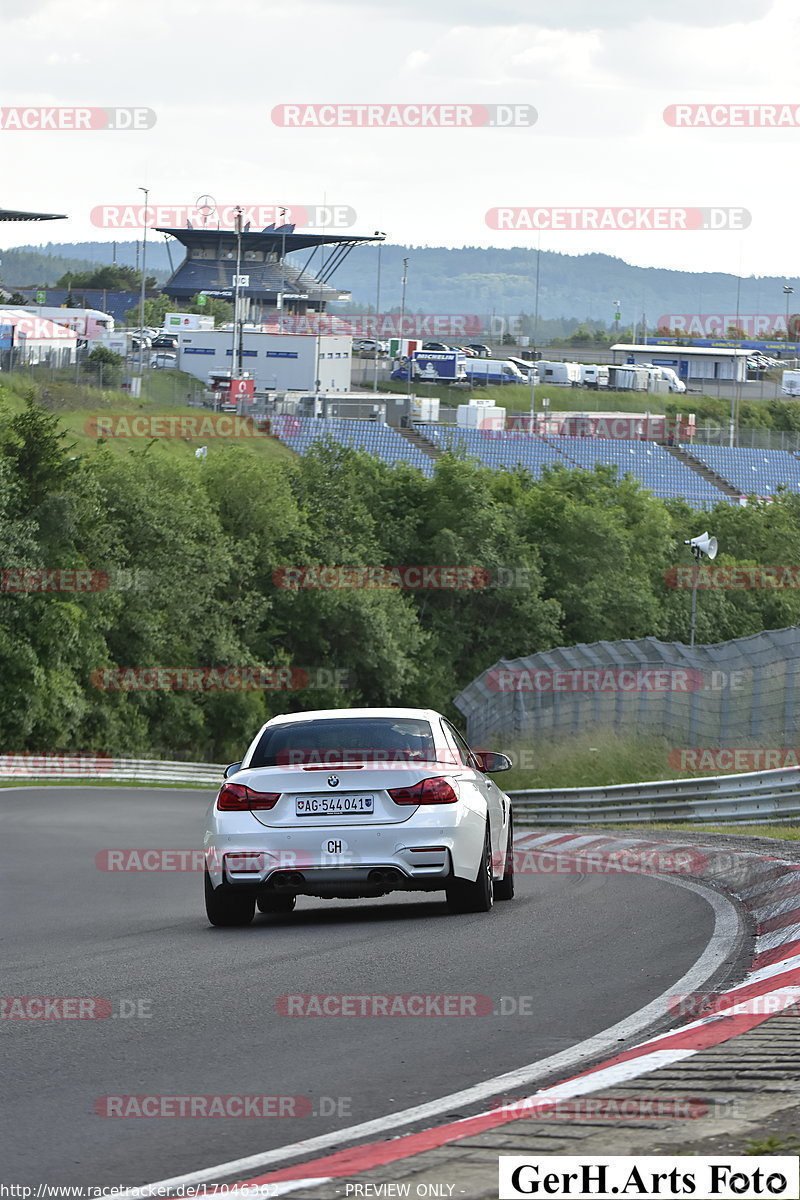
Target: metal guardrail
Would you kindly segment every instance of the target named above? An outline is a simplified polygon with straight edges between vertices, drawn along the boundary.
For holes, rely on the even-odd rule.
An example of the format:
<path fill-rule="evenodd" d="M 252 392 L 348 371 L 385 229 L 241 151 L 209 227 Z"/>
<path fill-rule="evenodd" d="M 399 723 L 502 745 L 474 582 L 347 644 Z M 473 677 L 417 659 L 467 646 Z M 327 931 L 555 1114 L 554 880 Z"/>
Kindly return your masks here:
<path fill-rule="evenodd" d="M 517 820 L 556 826 L 581 825 L 641 824 L 663 821 L 692 823 L 713 821 L 722 818 L 744 824 L 767 820 L 776 823 L 800 820 L 800 766 L 766 771 L 709 778 L 649 782 L 608 787 L 509 791 Z"/>
<path fill-rule="evenodd" d="M 800 767 L 699 779 L 648 782 L 597 788 L 510 791 L 517 821 L 555 825 L 585 825 L 640 824 L 662 821 L 693 823 L 723 819 L 747 824 L 768 819 L 772 822 L 800 821 Z M 132 760 L 105 758 L 101 756 L 45 756 L 25 755 L 0 755 L 0 780 L 29 781 L 55 780 L 130 781 L 158 783 L 191 783 L 216 787 L 222 780 L 225 765 L 155 760 Z"/>
<path fill-rule="evenodd" d="M 126 780 L 157 783 L 192 783 L 215 786 L 221 782 L 224 770 L 224 765 L 154 760 L 133 760 L 108 758 L 101 756 L 49 756 L 21 754 L 17 755 L 0 755 L 0 780 L 31 781 L 49 780 L 122 781 Z"/>

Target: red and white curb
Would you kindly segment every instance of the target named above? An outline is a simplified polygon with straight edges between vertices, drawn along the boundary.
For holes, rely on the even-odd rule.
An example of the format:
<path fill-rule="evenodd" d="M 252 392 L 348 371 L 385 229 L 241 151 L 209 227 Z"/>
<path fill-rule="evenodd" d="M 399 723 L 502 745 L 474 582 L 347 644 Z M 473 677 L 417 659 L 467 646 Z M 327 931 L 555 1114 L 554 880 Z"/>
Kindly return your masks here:
<path fill-rule="evenodd" d="M 757 935 L 753 963 L 744 981 L 718 993 L 720 1009 L 641 1043 L 584 1072 L 500 1107 L 399 1137 L 352 1146 L 312 1160 L 241 1179 L 226 1186 L 228 1193 L 262 1186 L 268 1196 L 279 1196 L 391 1164 L 552 1108 L 558 1102 L 620 1085 L 747 1032 L 800 1000 L 800 865 L 750 852 L 733 851 L 692 842 L 657 842 L 592 834 L 549 833 L 521 835 L 514 839 L 518 852 L 540 857 L 544 874 L 552 870 L 553 854 L 573 860 L 579 872 L 582 859 L 587 870 L 625 870 L 626 856 L 653 853 L 655 862 L 665 864 L 673 852 L 676 864 L 682 863 L 681 852 L 688 852 L 695 869 L 693 878 L 715 882 L 737 897 L 756 921 Z M 242 1160 L 135 1189 L 135 1195 L 142 1197 L 161 1189 L 229 1176 L 253 1163 Z M 282 1152 L 269 1152 L 274 1161 Z"/>

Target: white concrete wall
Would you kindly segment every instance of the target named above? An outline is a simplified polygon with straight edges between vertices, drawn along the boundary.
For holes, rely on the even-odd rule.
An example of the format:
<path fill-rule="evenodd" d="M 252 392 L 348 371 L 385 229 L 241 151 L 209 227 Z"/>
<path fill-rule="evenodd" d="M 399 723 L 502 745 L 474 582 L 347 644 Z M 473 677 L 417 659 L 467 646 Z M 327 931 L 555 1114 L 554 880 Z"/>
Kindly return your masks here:
<path fill-rule="evenodd" d="M 316 378 L 320 380 L 320 391 L 349 391 L 351 386 L 352 337 L 340 335 L 332 336 L 284 335 L 245 331 L 243 339 L 243 356 L 242 369 L 255 380 L 256 390 L 276 389 L 281 391 L 291 389 L 314 390 Z M 178 368 L 206 383 L 210 371 L 227 371 L 231 370 L 233 334 L 231 330 L 181 332 L 178 353 Z"/>
<path fill-rule="evenodd" d="M 683 361 L 688 362 L 689 368 L 688 378 L 697 380 L 714 379 L 746 381 L 746 356 L 739 358 L 725 356 L 719 357 L 712 355 L 693 355 L 689 349 L 684 347 L 654 347 L 648 351 L 635 351 L 629 352 L 637 364 L 652 362 L 671 365 L 680 376 L 679 363 Z"/>

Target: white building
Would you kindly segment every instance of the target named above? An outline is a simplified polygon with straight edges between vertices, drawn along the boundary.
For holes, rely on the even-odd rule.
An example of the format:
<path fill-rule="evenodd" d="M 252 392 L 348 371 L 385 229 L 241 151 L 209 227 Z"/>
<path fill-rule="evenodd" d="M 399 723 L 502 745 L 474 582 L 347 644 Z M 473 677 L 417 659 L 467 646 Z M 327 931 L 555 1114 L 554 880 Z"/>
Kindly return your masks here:
<path fill-rule="evenodd" d="M 294 390 L 333 392 L 349 392 L 351 387 L 352 337 L 343 335 L 296 335 L 268 333 L 245 329 L 243 336 L 242 370 L 254 379 L 256 391 L 273 390 L 281 391 Z M 222 372 L 237 368 L 238 338 L 237 333 L 237 360 L 233 356 L 233 330 L 180 331 L 177 368 L 206 383 L 210 372 Z"/>
<path fill-rule="evenodd" d="M 13 353 L 13 361 L 35 365 L 64 366 L 75 362 L 78 334 L 65 326 L 29 312 L 24 307 L 0 310 L 0 350 Z"/>
<path fill-rule="evenodd" d="M 750 353 L 747 349 L 712 348 L 695 348 L 687 346 L 663 346 L 619 343 L 611 347 L 614 357 L 613 362 L 620 365 L 630 362 L 635 365 L 649 364 L 672 367 L 681 380 L 701 380 L 718 379 L 745 383 L 747 379 L 746 361 Z"/>

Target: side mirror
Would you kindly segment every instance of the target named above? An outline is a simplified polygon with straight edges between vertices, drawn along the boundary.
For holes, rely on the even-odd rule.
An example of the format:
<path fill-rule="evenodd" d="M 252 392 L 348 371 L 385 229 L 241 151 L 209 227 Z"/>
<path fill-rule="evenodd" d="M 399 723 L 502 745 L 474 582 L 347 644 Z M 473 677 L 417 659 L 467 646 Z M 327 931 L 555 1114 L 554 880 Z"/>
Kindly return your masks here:
<path fill-rule="evenodd" d="M 227 778 L 239 771 L 242 766 L 242 762 L 240 761 L 229 765 L 225 768 L 224 773 L 224 778 Z"/>
<path fill-rule="evenodd" d="M 488 751 L 473 751 L 473 756 L 475 759 L 479 770 L 485 773 L 494 773 L 510 769 L 513 765 L 511 760 L 507 755 L 500 753 Z"/>

